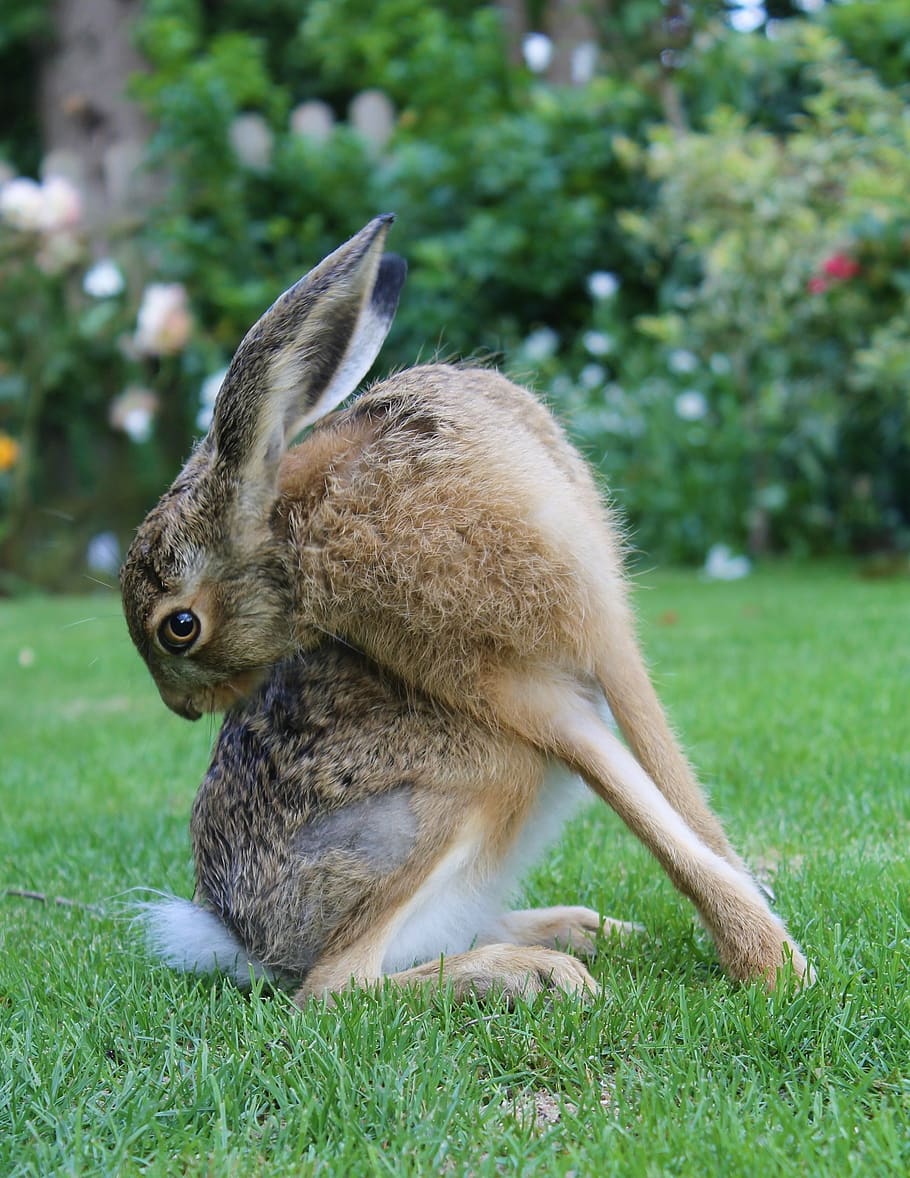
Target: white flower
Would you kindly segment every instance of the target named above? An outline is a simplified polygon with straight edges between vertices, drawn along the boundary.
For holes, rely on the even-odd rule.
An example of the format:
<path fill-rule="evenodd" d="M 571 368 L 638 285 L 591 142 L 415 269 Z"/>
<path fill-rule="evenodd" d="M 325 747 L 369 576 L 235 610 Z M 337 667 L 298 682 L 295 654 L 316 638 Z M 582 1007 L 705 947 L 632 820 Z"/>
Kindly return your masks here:
<path fill-rule="evenodd" d="M 181 351 L 188 341 L 192 326 L 192 319 L 188 308 L 186 290 L 181 283 L 154 283 L 145 288 L 137 317 L 137 328 L 134 341 L 137 352 L 147 355 L 170 355 Z"/>
<path fill-rule="evenodd" d="M 130 387 L 112 401 L 108 413 L 108 419 L 111 426 L 127 434 L 132 441 L 139 443 L 147 442 L 152 434 L 153 421 L 159 405 L 158 398 L 154 392 L 140 388 Z"/>
<path fill-rule="evenodd" d="M 583 41 L 574 47 L 571 54 L 571 77 L 574 85 L 583 85 L 591 81 L 594 75 L 598 58 L 598 47 L 595 41 Z"/>
<path fill-rule="evenodd" d="M 348 110 L 348 117 L 351 125 L 368 143 L 374 152 L 379 152 L 388 142 L 394 133 L 396 125 L 396 115 L 394 106 L 391 100 L 381 89 L 368 89 L 358 94 L 351 100 Z"/>
<path fill-rule="evenodd" d="M 148 441 L 152 435 L 152 429 L 153 419 L 152 414 L 148 409 L 138 406 L 124 413 L 123 428 L 124 432 L 136 443 L 143 443 Z"/>
<path fill-rule="evenodd" d="M 580 382 L 583 387 L 590 390 L 603 384 L 607 377 L 607 371 L 602 365 L 595 363 L 589 363 L 583 367 L 580 373 Z"/>
<path fill-rule="evenodd" d="M 741 579 L 749 575 L 751 568 L 751 562 L 746 555 L 734 555 L 726 544 L 716 544 L 711 547 L 707 555 L 704 567 L 704 574 L 708 579 L 729 581 Z"/>
<path fill-rule="evenodd" d="M 694 353 L 685 349 L 678 348 L 670 352 L 668 359 L 668 366 L 673 373 L 682 375 L 692 373 L 698 366 L 698 360 Z"/>
<path fill-rule="evenodd" d="M 269 168 L 273 154 L 274 136 L 267 122 L 261 115 L 254 113 L 243 113 L 234 119 L 229 128 L 229 140 L 238 160 L 249 169 L 260 172 L 265 171 Z"/>
<path fill-rule="evenodd" d="M 603 356 L 609 354 L 612 350 L 614 346 L 614 341 L 612 337 L 605 332 L 593 330 L 586 331 L 582 338 L 583 345 L 590 355 L 597 356 Z"/>
<path fill-rule="evenodd" d="M 197 427 L 206 432 L 211 424 L 216 400 L 228 371 L 226 367 L 211 374 L 204 380 L 200 389 L 200 408 L 197 414 L 196 421 Z"/>
<path fill-rule="evenodd" d="M 548 68 L 551 62 L 553 54 L 553 43 L 547 35 L 537 32 L 531 32 L 525 36 L 522 45 L 523 56 L 529 69 L 536 73 L 544 73 Z"/>
<path fill-rule="evenodd" d="M 95 263 L 84 275 L 82 284 L 84 292 L 94 298 L 106 298 L 118 295 L 124 290 L 125 282 L 122 271 L 112 259 L 104 258 Z"/>
<path fill-rule="evenodd" d="M 675 411 L 678 417 L 682 420 L 691 422 L 700 420 L 706 415 L 708 408 L 705 396 L 699 390 L 691 389 L 679 394 L 675 400 Z"/>
<path fill-rule="evenodd" d="M 82 199 L 79 191 L 74 184 L 63 176 L 50 176 L 42 186 L 42 229 L 48 233 L 71 229 L 79 225 L 82 218 Z"/>
<path fill-rule="evenodd" d="M 308 138 L 319 143 L 323 142 L 331 136 L 335 122 L 334 112 L 328 104 L 319 100 L 310 100 L 299 105 L 291 112 L 290 123 L 290 130 L 296 135 Z"/>
<path fill-rule="evenodd" d="M 72 182 L 61 176 L 51 176 L 42 184 L 25 177 L 18 177 L 5 184 L 0 192 L 0 214 L 9 224 L 23 232 L 41 232 L 49 234 L 76 229 L 82 218 L 82 199 L 79 191 Z"/>
<path fill-rule="evenodd" d="M 527 358 L 538 363 L 544 361 L 553 356 L 557 349 L 559 342 L 559 336 L 555 330 L 547 326 L 543 326 L 532 331 L 522 343 L 521 349 Z"/>
<path fill-rule="evenodd" d="M 757 3 L 753 3 L 752 0 L 741 0 L 745 5 L 731 11 L 729 16 L 730 24 L 737 32 L 751 32 L 759 28 L 764 22 L 766 18 L 766 13 L 761 0 Z"/>
<path fill-rule="evenodd" d="M 597 271 L 588 276 L 587 285 L 589 293 L 595 300 L 602 301 L 612 298 L 618 291 L 620 284 L 618 277 L 614 273 L 603 271 Z"/>
<path fill-rule="evenodd" d="M 112 532 L 103 532 L 93 537 L 88 544 L 86 554 L 86 563 L 89 569 L 111 575 L 116 575 L 120 566 L 121 558 L 119 545 L 116 535 Z"/>
<path fill-rule="evenodd" d="M 709 364 L 711 371 L 717 375 L 726 375 L 731 372 L 732 366 L 730 359 L 724 353 L 715 353 L 710 357 Z"/>
<path fill-rule="evenodd" d="M 0 191 L 0 216 L 12 227 L 23 232 L 37 232 L 43 227 L 44 203 L 42 187 L 35 181 L 25 177 L 17 177 L 6 183 Z"/>

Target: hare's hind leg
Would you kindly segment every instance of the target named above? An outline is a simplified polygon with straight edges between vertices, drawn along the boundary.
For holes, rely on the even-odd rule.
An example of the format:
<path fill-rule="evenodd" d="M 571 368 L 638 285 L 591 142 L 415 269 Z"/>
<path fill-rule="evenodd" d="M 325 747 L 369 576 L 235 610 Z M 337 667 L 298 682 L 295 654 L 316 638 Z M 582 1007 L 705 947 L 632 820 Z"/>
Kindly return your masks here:
<path fill-rule="evenodd" d="M 567 954 L 538 946 L 523 947 L 512 944 L 493 944 L 439 958 L 411 968 L 383 975 L 380 967 L 381 949 L 374 941 L 352 946 L 334 959 L 318 964 L 295 995 L 294 1002 L 301 1006 L 314 997 L 336 994 L 352 986 L 380 985 L 384 980 L 399 986 L 423 986 L 442 989 L 451 987 L 456 998 L 462 1000 L 472 994 L 482 997 L 491 993 L 500 993 L 509 1000 L 531 998 L 545 990 L 560 990 L 572 994 L 591 994 L 597 991 L 597 984 L 579 960 Z"/>
<path fill-rule="evenodd" d="M 703 843 L 740 870 L 745 870 L 744 864 L 731 845 L 720 821 L 710 808 L 697 778 L 672 729 L 652 683 L 634 635 L 630 616 L 621 616 L 607 631 L 608 638 L 598 644 L 609 653 L 599 659 L 597 677 L 618 725 L 638 761 L 669 802 Z"/>
<path fill-rule="evenodd" d="M 354 986 L 380 985 L 384 979 L 401 986 L 451 987 L 460 1001 L 473 992 L 480 997 L 492 992 L 502 993 L 509 1000 L 517 998 L 529 999 L 547 989 L 581 994 L 597 992 L 597 984 L 577 958 L 539 945 L 491 943 L 462 952 L 440 956 L 418 966 L 389 973 L 383 973 L 383 963 L 390 943 L 401 923 L 399 912 L 395 912 L 379 927 L 339 952 L 318 962 L 295 995 L 297 1005 L 303 1006 L 310 998 L 334 994 Z"/>
<path fill-rule="evenodd" d="M 659 861 L 676 887 L 693 901 L 713 938 L 724 966 L 735 978 L 745 981 L 760 979 L 772 985 L 788 956 L 795 972 L 801 978 L 808 974 L 805 958 L 772 912 L 752 878 L 707 846 L 687 824 L 631 754 L 601 720 L 593 703 L 576 684 L 554 672 L 536 677 L 514 673 L 501 674 L 490 694 L 501 723 L 564 759 L 607 802 Z"/>
<path fill-rule="evenodd" d="M 382 902 L 375 892 L 376 916 L 370 927 L 325 953 L 309 972 L 295 999 L 300 1005 L 313 996 L 334 993 L 354 985 L 376 985 L 385 977 L 399 985 L 436 984 L 453 987 L 459 999 L 472 990 L 481 995 L 496 989 L 510 998 L 530 997 L 544 989 L 559 989 L 569 992 L 591 992 L 597 986 L 577 959 L 539 944 L 532 932 L 547 934 L 555 947 L 556 932 L 567 934 L 574 913 L 578 924 L 599 929 L 600 917 L 586 909 L 553 909 L 564 917 L 548 929 L 520 913 L 513 924 L 501 915 L 501 896 L 514 874 L 515 863 L 503 864 L 491 859 L 490 837 L 481 811 L 464 815 L 429 871 L 425 871 L 410 885 L 402 879 Z M 426 963 L 402 969 L 415 961 Z"/>

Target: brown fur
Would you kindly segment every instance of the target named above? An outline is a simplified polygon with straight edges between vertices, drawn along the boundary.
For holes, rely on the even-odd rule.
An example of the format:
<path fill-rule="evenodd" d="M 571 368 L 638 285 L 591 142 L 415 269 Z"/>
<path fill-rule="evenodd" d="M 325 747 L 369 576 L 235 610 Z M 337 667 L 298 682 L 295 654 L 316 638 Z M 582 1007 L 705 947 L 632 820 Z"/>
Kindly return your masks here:
<path fill-rule="evenodd" d="M 750 878 L 710 809 L 657 701 L 638 648 L 623 570 L 621 536 L 586 467 L 553 418 L 533 396 L 492 371 L 430 365 L 400 373 L 363 394 L 350 408 L 325 420 L 305 441 L 279 458 L 290 437 L 275 421 L 298 420 L 319 390 L 267 383 L 272 356 L 281 372 L 324 339 L 336 352 L 343 347 L 349 316 L 332 323 L 332 304 L 313 297 L 304 280 L 296 316 L 289 293 L 243 342 L 218 402 L 212 433 L 139 533 L 125 565 L 122 588 L 131 631 L 169 705 L 189 717 L 214 706 L 238 686 L 237 675 L 270 666 L 290 650 L 313 650 L 327 634 L 355 647 L 414 690 L 493 733 L 562 759 L 616 810 L 696 905 L 733 977 L 773 981 L 788 956 L 798 976 L 807 976 L 805 960 Z M 204 623 L 202 636 L 189 654 L 170 656 L 155 642 L 156 625 L 176 608 L 194 608 Z M 507 828 L 510 792 L 489 781 L 484 786 L 484 823 Z M 593 701 L 602 690 L 639 765 L 600 721 Z M 348 266 L 339 289 L 366 304 L 374 261 L 359 294 Z M 382 243 L 369 225 L 349 246 L 363 252 L 362 239 Z M 319 269 L 319 291 L 334 290 L 325 262 Z M 416 859 L 402 893 L 420 886 Z"/>
<path fill-rule="evenodd" d="M 372 663 L 337 643 L 328 642 L 277 667 L 260 693 L 226 716 L 208 773 L 194 803 L 191 827 L 197 878 L 196 903 L 215 913 L 252 956 L 275 975 L 302 983 L 298 998 L 379 980 L 384 952 L 401 909 L 469 824 L 483 831 L 473 870 L 479 889 L 517 842 L 544 775 L 545 760 L 523 741 L 439 708 L 382 673 Z M 482 953 L 454 954 L 426 970 L 393 975 L 402 985 L 440 978 L 460 995 L 470 986 L 529 996 L 543 986 L 586 991 L 595 987 L 584 968 L 552 950 L 559 946 L 591 954 L 602 924 L 598 915 L 583 907 L 511 913 L 476 929 L 477 942 L 495 936 L 500 943 Z M 623 932 L 630 927 L 610 920 L 606 928 Z"/>

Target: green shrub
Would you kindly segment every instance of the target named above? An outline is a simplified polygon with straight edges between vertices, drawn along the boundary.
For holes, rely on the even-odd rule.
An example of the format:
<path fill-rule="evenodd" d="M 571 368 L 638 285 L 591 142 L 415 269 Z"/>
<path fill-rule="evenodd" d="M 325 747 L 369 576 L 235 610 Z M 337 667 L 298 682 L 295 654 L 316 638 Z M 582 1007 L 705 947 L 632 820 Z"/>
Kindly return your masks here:
<path fill-rule="evenodd" d="M 705 131 L 680 138 L 658 129 L 647 152 L 647 167 L 660 188 L 650 217 L 630 212 L 621 221 L 647 249 L 660 271 L 658 315 L 639 318 L 619 363 L 619 379 L 646 400 L 666 403 L 684 384 L 698 387 L 707 411 L 695 424 L 680 426 L 673 467 L 703 488 L 698 519 L 726 537 L 789 548 L 876 547 L 907 541 L 910 461 L 910 257 L 910 216 L 903 195 L 910 184 L 910 127 L 902 101 L 854 64 L 819 30 L 795 25 L 791 31 L 815 85 L 804 114 L 786 139 L 747 125 L 743 116 L 719 107 Z M 666 445 L 649 432 L 616 461 L 642 463 L 655 483 L 667 467 Z M 673 378 L 645 373 L 662 350 L 685 349 L 694 360 Z M 669 528 L 679 555 L 692 554 L 692 523 L 684 512 Z M 636 507 L 647 530 L 650 507 L 645 496 Z M 725 493 L 710 496 L 711 481 Z"/>
<path fill-rule="evenodd" d="M 62 262 L 45 265 L 47 234 L 0 223 L 0 552 L 5 566 L 48 583 L 82 567 L 86 541 L 99 529 L 125 535 L 179 464 L 202 425 L 218 374 L 251 321 L 308 267 L 380 210 L 399 214 L 392 245 L 410 261 L 409 284 L 377 373 L 437 354 L 490 357 L 541 390 L 564 416 L 630 516 L 636 543 L 651 554 L 700 562 L 713 544 L 806 551 L 906 546 L 910 516 L 908 441 L 908 123 L 902 94 L 861 69 L 820 25 L 785 21 L 772 38 L 734 33 L 705 7 L 683 28 L 665 26 L 659 0 L 602 14 L 602 71 L 584 86 L 557 87 L 510 63 L 496 8 L 473 0 L 427 5 L 418 0 L 235 0 L 215 7 L 196 0 L 149 0 L 136 35 L 151 68 L 133 83 L 156 128 L 148 158 L 165 187 L 138 234 L 113 239 L 112 254 L 127 278 L 123 293 L 99 300 L 82 289 L 89 245 L 77 226 Z M 194 327 L 180 347 L 162 355 L 137 348 L 137 316 L 147 286 L 177 282 L 187 293 Z M 391 137 L 382 144 L 365 139 L 348 118 L 349 101 L 364 88 L 380 89 L 395 110 Z M 857 9 L 881 41 L 894 22 L 890 0 L 840 5 L 830 19 L 861 55 Z M 294 111 L 312 98 L 327 102 L 335 126 L 319 135 L 297 133 Z"/>
<path fill-rule="evenodd" d="M 848 52 L 859 61 L 876 72 L 885 84 L 896 86 L 910 83 L 910 9 L 904 0 L 874 0 L 870 2 L 829 3 L 825 7 L 823 18 L 828 28 L 845 46 Z"/>

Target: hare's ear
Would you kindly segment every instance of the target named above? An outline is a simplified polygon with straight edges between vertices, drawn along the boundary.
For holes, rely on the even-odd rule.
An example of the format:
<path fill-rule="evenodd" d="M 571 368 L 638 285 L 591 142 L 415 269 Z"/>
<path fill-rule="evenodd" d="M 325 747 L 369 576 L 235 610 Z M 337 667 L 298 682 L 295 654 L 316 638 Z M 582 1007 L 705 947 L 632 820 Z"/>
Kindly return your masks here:
<path fill-rule="evenodd" d="M 236 352 L 216 402 L 211 434 L 218 458 L 249 482 L 273 484 L 281 456 L 298 431 L 331 411 L 354 390 L 371 367 L 391 326 L 406 273 L 405 261 L 394 255 L 383 256 L 384 242 L 393 217 L 386 215 L 377 217 L 284 293 L 249 331 Z"/>

